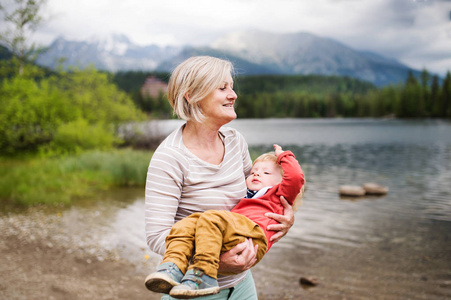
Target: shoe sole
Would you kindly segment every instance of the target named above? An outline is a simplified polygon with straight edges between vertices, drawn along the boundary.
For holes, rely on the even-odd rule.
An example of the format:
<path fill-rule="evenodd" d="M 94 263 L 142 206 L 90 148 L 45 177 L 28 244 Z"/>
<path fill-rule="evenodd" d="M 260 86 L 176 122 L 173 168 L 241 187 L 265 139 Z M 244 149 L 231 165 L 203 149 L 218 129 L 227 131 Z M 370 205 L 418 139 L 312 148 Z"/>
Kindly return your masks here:
<path fill-rule="evenodd" d="M 171 290 L 169 294 L 171 295 L 169 296 L 179 299 L 189 299 L 198 297 L 211 295 L 219 293 L 220 290 L 219 287 L 215 287 L 211 288 L 196 290 Z"/>
<path fill-rule="evenodd" d="M 177 282 L 168 276 L 164 274 L 159 273 L 156 273 L 148 275 L 145 281 L 146 288 L 154 292 L 168 294 L 173 287 L 178 285 L 181 284 Z"/>

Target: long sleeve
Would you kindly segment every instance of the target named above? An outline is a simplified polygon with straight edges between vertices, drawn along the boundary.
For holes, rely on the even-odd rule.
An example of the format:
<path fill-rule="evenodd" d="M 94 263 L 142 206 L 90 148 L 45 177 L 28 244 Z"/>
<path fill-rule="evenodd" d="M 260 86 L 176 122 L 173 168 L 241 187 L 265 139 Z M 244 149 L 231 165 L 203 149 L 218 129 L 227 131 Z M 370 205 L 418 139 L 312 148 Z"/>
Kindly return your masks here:
<path fill-rule="evenodd" d="M 225 154 L 221 165 L 213 165 L 200 160 L 183 145 L 182 134 L 183 127 L 171 133 L 156 150 L 150 162 L 147 175 L 145 199 L 145 221 L 147 242 L 150 249 L 154 252 L 163 255 L 165 251 L 165 240 L 173 224 L 177 221 L 195 212 L 202 212 L 210 209 L 225 210 L 231 210 L 246 192 L 245 177 L 249 172 L 251 167 L 251 162 L 246 143 L 240 133 L 230 128 L 225 128 L 220 131 L 225 147 Z"/>
<path fill-rule="evenodd" d="M 290 151 L 285 151 L 279 155 L 277 161 L 281 166 L 283 170 L 283 177 L 276 193 L 279 197 L 283 195 L 292 206 L 296 197 L 299 193 L 301 189 L 305 182 L 304 174 L 298 162 L 295 158 L 294 154 Z"/>
<path fill-rule="evenodd" d="M 148 169 L 145 194 L 145 216 L 147 243 L 152 251 L 164 256 L 165 248 L 165 240 L 175 220 L 176 215 L 181 197 L 184 177 L 182 169 L 186 168 L 183 163 L 184 159 L 186 164 L 186 160 L 183 156 L 179 155 L 173 150 L 165 148 L 165 151 L 156 151 L 153 156 Z M 182 161 L 177 161 L 178 158 Z"/>

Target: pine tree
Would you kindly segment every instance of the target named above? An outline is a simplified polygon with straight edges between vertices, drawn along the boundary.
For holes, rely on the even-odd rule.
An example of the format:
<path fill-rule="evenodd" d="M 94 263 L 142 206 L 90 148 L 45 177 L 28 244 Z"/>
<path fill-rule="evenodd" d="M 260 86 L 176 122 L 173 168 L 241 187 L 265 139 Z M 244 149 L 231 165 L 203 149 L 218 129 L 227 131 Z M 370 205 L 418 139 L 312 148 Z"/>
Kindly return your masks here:
<path fill-rule="evenodd" d="M 432 79 L 431 92 L 430 98 L 431 112 L 431 116 L 434 117 L 440 117 L 440 91 L 439 78 L 436 74 Z"/>
<path fill-rule="evenodd" d="M 400 117 L 412 118 L 413 117 L 420 117 L 423 111 L 424 111 L 423 106 L 420 95 L 421 95 L 421 87 L 417 80 L 411 71 L 409 71 L 405 86 L 401 93 L 401 97 L 400 102 L 398 113 L 397 115 Z"/>
<path fill-rule="evenodd" d="M 429 84 L 431 77 L 427 70 L 425 69 L 424 68 L 421 74 L 421 96 L 420 105 L 422 104 L 424 110 L 421 112 L 422 116 L 430 116 L 432 108 L 430 96 L 431 92 L 429 86 Z"/>
<path fill-rule="evenodd" d="M 451 118 L 451 74 L 449 70 L 443 82 L 442 89 L 441 97 L 442 117 L 445 118 Z"/>

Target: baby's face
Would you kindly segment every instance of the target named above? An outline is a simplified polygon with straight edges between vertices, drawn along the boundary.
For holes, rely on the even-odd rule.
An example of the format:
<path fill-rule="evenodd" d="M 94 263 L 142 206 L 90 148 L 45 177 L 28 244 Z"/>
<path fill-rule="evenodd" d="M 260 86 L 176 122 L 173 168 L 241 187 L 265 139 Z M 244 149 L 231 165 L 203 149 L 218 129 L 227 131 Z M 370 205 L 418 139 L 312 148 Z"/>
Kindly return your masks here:
<path fill-rule="evenodd" d="M 251 190 L 257 191 L 264 187 L 269 186 L 273 186 L 278 184 L 281 182 L 282 178 L 280 167 L 274 163 L 270 161 L 262 161 L 254 164 L 251 170 L 250 174 L 246 180 L 247 187 Z"/>

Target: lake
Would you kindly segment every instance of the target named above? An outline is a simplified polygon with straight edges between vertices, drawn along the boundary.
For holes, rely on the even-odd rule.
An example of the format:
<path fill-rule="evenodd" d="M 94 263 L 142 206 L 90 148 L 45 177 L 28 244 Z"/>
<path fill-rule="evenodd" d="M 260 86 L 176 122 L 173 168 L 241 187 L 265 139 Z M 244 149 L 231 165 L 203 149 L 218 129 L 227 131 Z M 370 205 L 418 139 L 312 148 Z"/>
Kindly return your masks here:
<path fill-rule="evenodd" d="M 229 124 L 244 135 L 252 152 L 257 154 L 272 150 L 272 144 L 276 143 L 294 152 L 306 175 L 307 183 L 303 204 L 297 212 L 295 224 L 287 236 L 274 246 L 261 263 L 253 268 L 258 288 L 267 299 L 299 298 L 308 299 L 445 299 L 451 297 L 451 122 L 438 120 L 322 119 L 288 119 L 242 120 L 238 119 Z M 381 197 L 344 198 L 338 194 L 339 185 L 361 185 L 367 182 L 373 182 L 389 187 L 389 193 Z M 301 276 L 315 276 L 320 283 L 316 288 L 302 289 L 298 281 Z M 168 132 L 180 125 L 182 121 L 163 121 L 159 130 Z"/>
<path fill-rule="evenodd" d="M 306 192 L 301 205 L 295 215 L 295 224 L 281 241 L 275 244 L 262 261 L 252 269 L 261 299 L 451 299 L 451 122 L 434 120 L 313 119 L 288 119 L 242 120 L 237 119 L 230 124 L 244 135 L 249 145 L 251 153 L 256 155 L 271 150 L 274 142 L 294 152 L 306 175 Z M 16 216 L 30 228 L 37 228 L 38 224 L 45 223 L 45 237 L 74 248 L 95 254 L 101 260 L 112 255 L 128 259 L 144 275 L 156 264 L 156 257 L 146 248 L 144 230 L 144 190 L 122 190 L 103 195 L 98 202 L 75 206 L 56 215 L 38 213 Z M 340 197 L 338 190 L 340 185 L 360 185 L 367 182 L 374 182 L 388 187 L 390 192 L 386 196 L 353 198 Z M 181 125 L 182 121 L 168 120 L 155 123 L 151 126 L 166 134 Z M 299 285 L 300 277 L 317 277 L 319 284 L 313 288 Z M 78 225 L 76 230 L 72 229 L 74 222 Z"/>
<path fill-rule="evenodd" d="M 358 120 L 284 120 L 240 120 L 233 124 L 246 138 L 251 147 L 260 151 L 272 150 L 270 144 L 277 143 L 294 152 L 306 173 L 307 183 L 303 204 L 297 212 L 295 225 L 286 237 L 275 246 L 256 269 L 271 274 L 259 285 L 262 290 L 276 277 L 279 294 L 275 293 L 275 299 L 290 294 L 282 292 L 289 289 L 300 276 L 316 276 L 320 283 L 317 287 L 295 293 L 305 299 L 449 299 L 451 295 L 451 122 L 440 121 Z M 360 185 L 366 182 L 374 182 L 389 187 L 389 193 L 382 197 L 343 198 L 338 195 L 339 185 Z"/>

